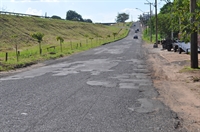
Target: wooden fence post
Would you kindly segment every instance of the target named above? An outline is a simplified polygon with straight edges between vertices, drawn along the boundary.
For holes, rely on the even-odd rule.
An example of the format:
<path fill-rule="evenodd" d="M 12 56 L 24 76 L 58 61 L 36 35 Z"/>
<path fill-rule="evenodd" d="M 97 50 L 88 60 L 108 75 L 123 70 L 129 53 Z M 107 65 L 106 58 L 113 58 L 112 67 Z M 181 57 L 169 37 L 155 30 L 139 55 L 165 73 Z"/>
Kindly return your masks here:
<path fill-rule="evenodd" d="M 78 50 L 78 44 L 77 42 L 77 47 L 76 47 Z"/>
<path fill-rule="evenodd" d="M 6 61 L 7 63 L 8 59 L 8 52 L 6 52 L 5 62 Z"/>
<path fill-rule="evenodd" d="M 72 41 L 70 41 L 71 51 L 73 49 L 72 45 Z"/>

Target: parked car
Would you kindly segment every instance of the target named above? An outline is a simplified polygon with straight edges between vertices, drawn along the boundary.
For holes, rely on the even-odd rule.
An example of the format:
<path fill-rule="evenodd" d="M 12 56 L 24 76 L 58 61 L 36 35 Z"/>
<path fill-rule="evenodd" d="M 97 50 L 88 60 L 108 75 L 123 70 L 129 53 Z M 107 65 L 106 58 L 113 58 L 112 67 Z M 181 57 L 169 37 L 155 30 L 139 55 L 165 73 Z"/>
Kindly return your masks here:
<path fill-rule="evenodd" d="M 179 44 L 177 43 L 182 43 L 182 41 L 178 40 L 174 40 L 172 44 L 173 49 L 174 53 L 175 51 L 176 53 L 179 48 Z"/>
<path fill-rule="evenodd" d="M 180 55 L 183 51 L 184 52 L 187 54 L 189 53 L 191 49 L 190 48 L 191 45 L 190 42 L 186 43 L 182 41 L 178 40 L 175 40 L 174 44 L 173 42 L 174 51 L 176 52 L 178 49 Z M 199 53 L 200 51 L 200 47 L 199 45 L 197 50 L 198 50 Z"/>
<path fill-rule="evenodd" d="M 187 55 L 190 51 L 190 41 L 189 43 L 181 42 L 179 43 L 178 44 L 178 50 L 180 55 L 182 53 L 180 52 L 185 52 Z"/>
<path fill-rule="evenodd" d="M 173 47 L 172 42 L 173 44 L 173 40 L 169 39 L 166 39 L 161 41 L 162 47 L 163 49 L 167 49 L 168 51 L 172 51 L 171 50 Z"/>

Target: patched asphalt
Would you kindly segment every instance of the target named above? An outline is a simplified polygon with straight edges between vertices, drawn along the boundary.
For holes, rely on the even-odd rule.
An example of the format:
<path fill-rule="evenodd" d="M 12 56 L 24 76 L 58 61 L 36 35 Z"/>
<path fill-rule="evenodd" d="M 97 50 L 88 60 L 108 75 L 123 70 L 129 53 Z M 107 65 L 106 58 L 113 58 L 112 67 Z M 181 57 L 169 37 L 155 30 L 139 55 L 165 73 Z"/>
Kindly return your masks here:
<path fill-rule="evenodd" d="M 181 126 L 181 122 L 176 114 L 156 98 L 158 94 L 154 87 L 146 61 L 147 57 L 145 51 L 142 47 L 141 32 L 135 33 L 135 29 L 139 27 L 139 23 L 136 23 L 136 27 L 133 26 L 128 36 L 121 40 L 105 45 L 68 57 L 57 60 L 46 61 L 43 66 L 0 78 L 0 132 L 173 132 L 184 131 Z M 132 39 L 135 34 L 139 37 L 138 39 Z"/>

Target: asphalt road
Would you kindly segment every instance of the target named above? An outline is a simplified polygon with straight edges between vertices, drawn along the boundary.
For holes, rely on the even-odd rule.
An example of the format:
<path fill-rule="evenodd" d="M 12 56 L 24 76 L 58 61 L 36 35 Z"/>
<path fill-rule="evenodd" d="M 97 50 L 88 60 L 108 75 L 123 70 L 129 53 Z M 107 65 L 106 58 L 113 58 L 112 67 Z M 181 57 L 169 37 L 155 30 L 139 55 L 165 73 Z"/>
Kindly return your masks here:
<path fill-rule="evenodd" d="M 153 86 L 152 82 L 146 61 L 146 53 L 142 46 L 141 33 L 135 33 L 135 29 L 139 27 L 138 22 L 135 27 L 133 26 L 128 36 L 124 39 L 65 58 L 45 62 L 45 66 L 18 73 L 17 74 L 0 78 L 0 132 L 176 132 L 180 130 L 179 126 L 180 122 L 176 114 L 155 98 L 159 95 Z M 139 35 L 139 39 L 132 39 L 135 34 Z"/>

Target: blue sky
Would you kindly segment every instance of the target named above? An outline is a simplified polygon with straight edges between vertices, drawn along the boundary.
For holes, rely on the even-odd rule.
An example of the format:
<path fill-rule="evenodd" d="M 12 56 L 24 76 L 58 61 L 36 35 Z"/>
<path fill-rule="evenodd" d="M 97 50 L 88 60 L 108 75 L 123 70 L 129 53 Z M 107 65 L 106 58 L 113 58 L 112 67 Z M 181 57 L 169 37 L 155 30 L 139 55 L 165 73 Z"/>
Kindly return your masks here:
<path fill-rule="evenodd" d="M 138 15 L 142 14 L 144 12 L 149 12 L 150 8 L 149 4 L 148 6 L 143 3 L 149 3 L 146 1 L 148 1 L 154 4 L 155 0 L 0 0 L 0 10 L 11 12 L 30 14 L 44 16 L 46 12 L 48 16 L 52 17 L 51 16 L 55 15 L 59 16 L 64 19 L 66 18 L 66 13 L 68 10 L 72 10 L 77 12 L 78 13 L 85 19 L 90 19 L 94 22 L 115 22 L 116 17 L 118 13 L 126 13 L 130 15 L 130 19 L 128 21 L 134 20 L 133 21 L 139 20 L 138 19 Z M 160 0 L 157 0 L 158 6 L 158 12 L 161 7 L 166 3 Z M 152 5 L 152 9 L 153 13 L 155 13 L 155 9 Z"/>

